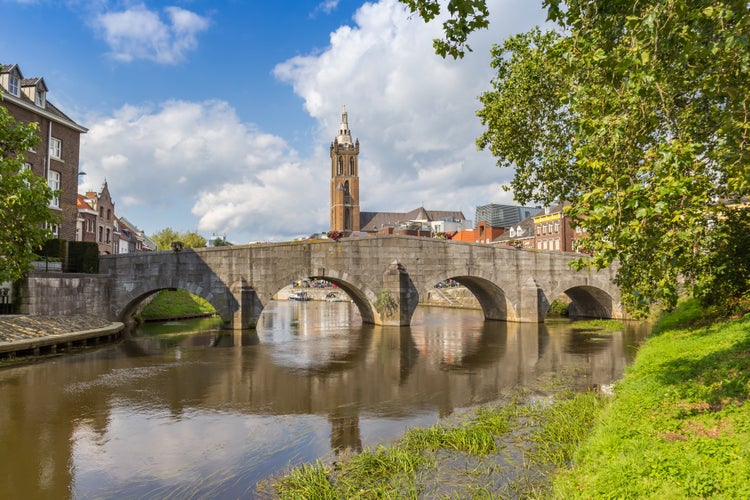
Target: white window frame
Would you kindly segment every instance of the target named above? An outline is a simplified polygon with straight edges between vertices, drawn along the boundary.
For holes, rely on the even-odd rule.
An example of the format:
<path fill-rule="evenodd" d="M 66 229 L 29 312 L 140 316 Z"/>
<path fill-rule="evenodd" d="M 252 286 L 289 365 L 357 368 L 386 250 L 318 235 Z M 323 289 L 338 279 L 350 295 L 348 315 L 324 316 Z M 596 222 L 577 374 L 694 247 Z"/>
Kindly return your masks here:
<path fill-rule="evenodd" d="M 37 89 L 35 95 L 35 104 L 38 106 L 43 108 L 45 103 L 45 97 L 44 92 L 42 92 Z"/>
<path fill-rule="evenodd" d="M 59 172 L 53 170 L 49 170 L 47 182 L 49 187 L 55 191 L 60 191 L 60 184 L 61 176 Z M 60 208 L 59 201 L 59 197 L 55 195 L 50 201 L 50 208 Z"/>
<path fill-rule="evenodd" d="M 55 224 L 45 223 L 45 227 L 51 229 L 52 231 L 52 238 L 55 239 L 59 239 L 59 230 L 60 228 L 58 224 Z"/>
<path fill-rule="evenodd" d="M 50 157 L 57 159 L 62 159 L 62 140 L 52 137 L 50 139 L 50 143 L 49 147 L 50 151 Z"/>
<path fill-rule="evenodd" d="M 9 74 L 8 87 L 9 93 L 17 97 L 19 96 L 20 92 L 20 79 L 13 74 Z"/>

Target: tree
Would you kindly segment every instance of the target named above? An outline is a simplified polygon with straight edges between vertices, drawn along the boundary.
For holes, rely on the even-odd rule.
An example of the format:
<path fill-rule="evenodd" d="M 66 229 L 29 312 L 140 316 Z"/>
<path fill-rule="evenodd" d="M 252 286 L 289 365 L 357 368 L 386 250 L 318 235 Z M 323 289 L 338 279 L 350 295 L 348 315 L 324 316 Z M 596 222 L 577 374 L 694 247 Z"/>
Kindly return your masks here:
<path fill-rule="evenodd" d="M 189 231 L 182 234 L 181 239 L 187 248 L 201 248 L 206 246 L 207 242 L 206 238 L 193 231 Z"/>
<path fill-rule="evenodd" d="M 48 209 L 51 199 L 58 194 L 50 188 L 44 178 L 35 176 L 29 168 L 25 168 L 24 152 L 29 151 L 39 144 L 38 123 L 18 124 L 5 107 L 0 106 L 0 254 L 2 261 L 0 268 L 0 282 L 20 280 L 31 268 L 31 263 L 35 258 L 35 253 L 52 234 L 49 227 L 59 219 Z"/>
<path fill-rule="evenodd" d="M 578 264 L 604 267 L 618 261 L 617 281 L 628 309 L 643 315 L 652 303 L 674 306 L 682 284 L 710 283 L 703 274 L 716 267 L 704 264 L 713 252 L 711 220 L 726 220 L 726 201 L 738 201 L 750 194 L 750 166 L 748 162 L 750 103 L 750 54 L 747 35 L 750 31 L 750 7 L 745 1 L 653 0 L 634 2 L 604 0 L 545 0 L 550 20 L 557 22 L 558 30 L 547 33 L 537 30 L 512 37 L 492 50 L 493 66 L 498 72 L 492 90 L 481 96 L 483 108 L 477 113 L 487 130 L 477 141 L 479 148 L 489 148 L 501 167 L 513 166 L 516 170 L 511 186 L 519 203 L 565 200 L 572 202 L 567 212 L 587 233 L 583 246 L 594 256 Z"/>
<path fill-rule="evenodd" d="M 443 57 L 450 54 L 454 59 L 463 57 L 466 50 L 472 51 L 467 42 L 469 34 L 478 29 L 483 29 L 489 27 L 489 12 L 485 0 L 449 0 L 445 8 L 450 14 L 450 18 L 442 23 L 445 34 L 445 39 L 436 39 L 432 41 L 436 52 Z M 433 19 L 441 13 L 440 0 L 399 0 L 407 6 L 412 13 L 416 13 L 427 22 Z"/>
<path fill-rule="evenodd" d="M 159 231 L 149 238 L 157 244 L 157 250 L 172 250 L 172 243 L 178 241 L 183 243 L 184 247 L 189 248 L 200 248 L 205 247 L 207 242 L 205 238 L 193 231 L 188 231 L 183 233 L 179 233 L 170 227 L 168 227 Z"/>

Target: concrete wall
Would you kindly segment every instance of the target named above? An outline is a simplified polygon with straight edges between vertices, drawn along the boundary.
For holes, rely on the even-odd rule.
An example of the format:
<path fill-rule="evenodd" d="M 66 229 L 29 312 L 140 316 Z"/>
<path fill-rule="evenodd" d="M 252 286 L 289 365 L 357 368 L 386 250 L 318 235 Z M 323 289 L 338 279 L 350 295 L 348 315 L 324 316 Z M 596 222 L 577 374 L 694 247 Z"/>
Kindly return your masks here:
<path fill-rule="evenodd" d="M 21 286 L 19 298 L 14 298 L 18 303 L 19 313 L 33 315 L 60 316 L 83 314 L 98 316 L 105 318 L 110 318 L 109 305 L 111 294 L 111 280 L 108 276 L 85 274 L 41 273 L 32 273 Z"/>

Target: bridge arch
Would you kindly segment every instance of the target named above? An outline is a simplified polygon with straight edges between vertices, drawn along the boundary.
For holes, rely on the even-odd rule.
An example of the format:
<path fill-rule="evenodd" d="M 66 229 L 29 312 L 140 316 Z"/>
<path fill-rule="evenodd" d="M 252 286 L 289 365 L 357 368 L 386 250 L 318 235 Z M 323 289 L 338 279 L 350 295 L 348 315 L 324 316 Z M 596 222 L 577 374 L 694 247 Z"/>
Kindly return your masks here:
<path fill-rule="evenodd" d="M 140 307 L 147 298 L 163 290 L 175 290 L 182 289 L 207 301 L 216 309 L 217 313 L 222 319 L 225 324 L 230 324 L 232 319 L 232 312 L 228 309 L 226 300 L 218 300 L 211 294 L 202 294 L 199 288 L 192 286 L 160 286 L 156 286 L 138 290 L 131 292 L 131 298 L 122 308 L 117 314 L 117 319 L 126 324 L 130 324 L 134 322 L 134 316 L 138 311 Z"/>
<path fill-rule="evenodd" d="M 575 285 L 562 290 L 548 298 L 547 302 L 548 306 L 544 312 L 545 317 L 549 309 L 549 305 L 556 299 L 562 295 L 566 295 L 570 299 L 569 310 L 569 316 L 601 319 L 606 318 L 618 318 L 618 309 L 615 301 L 610 293 L 598 287 L 589 285 Z"/>
<path fill-rule="evenodd" d="M 488 279 L 477 276 L 465 275 L 455 275 L 445 279 L 453 279 L 463 285 L 472 293 L 479 303 L 482 309 L 485 319 L 489 320 L 504 321 L 517 321 L 517 314 L 514 306 L 507 294 L 501 287 Z"/>
<path fill-rule="evenodd" d="M 334 284 L 348 295 L 352 300 L 358 309 L 364 323 L 376 324 L 376 320 L 377 310 L 375 309 L 376 295 L 368 286 L 354 276 L 344 272 L 339 272 L 335 270 L 320 270 L 316 273 L 310 274 L 302 270 L 287 275 L 271 285 L 270 290 L 266 295 L 271 296 L 290 283 L 306 278 L 313 279 L 322 279 Z"/>

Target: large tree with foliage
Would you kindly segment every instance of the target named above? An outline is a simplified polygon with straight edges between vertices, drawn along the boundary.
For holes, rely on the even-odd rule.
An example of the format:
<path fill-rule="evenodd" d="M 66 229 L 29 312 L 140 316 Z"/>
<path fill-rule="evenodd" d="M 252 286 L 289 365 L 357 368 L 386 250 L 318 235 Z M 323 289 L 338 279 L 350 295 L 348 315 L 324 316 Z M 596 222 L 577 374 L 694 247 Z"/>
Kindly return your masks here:
<path fill-rule="evenodd" d="M 44 178 L 36 176 L 25 165 L 24 153 L 30 151 L 40 143 L 37 123 L 25 124 L 17 123 L 4 106 L 0 106 L 0 283 L 20 279 L 31 269 L 31 263 L 35 258 L 35 253 L 52 234 L 48 226 L 57 222 L 57 218 L 49 209 L 50 200 L 57 194 L 50 188 Z"/>
<path fill-rule="evenodd" d="M 747 158 L 750 129 L 750 6 L 744 1 L 670 0 L 621 1 L 615 0 L 545 0 L 550 20 L 559 28 L 546 33 L 538 29 L 512 37 L 492 49 L 492 65 L 498 71 L 491 90 L 480 97 L 483 107 L 478 113 L 487 130 L 478 140 L 478 146 L 492 150 L 500 166 L 516 168 L 511 186 L 517 201 L 547 203 L 562 199 L 572 202 L 568 213 L 587 233 L 583 246 L 594 254 L 587 262 L 601 268 L 618 261 L 617 281 L 632 312 L 643 313 L 655 302 L 673 306 L 682 285 L 703 284 L 696 289 L 705 299 L 719 292 L 705 285 L 714 282 L 704 276 L 716 267 L 705 264 L 716 247 L 713 232 L 717 221 L 726 227 L 726 206 L 750 195 L 750 166 Z M 748 276 L 734 293 L 748 295 Z M 476 1 L 454 0 L 454 4 L 476 5 Z"/>
<path fill-rule="evenodd" d="M 201 248 L 206 246 L 207 240 L 202 236 L 194 231 L 188 231 L 181 233 L 168 226 L 149 237 L 157 246 L 157 250 L 171 250 L 173 242 L 182 242 L 185 248 Z"/>

